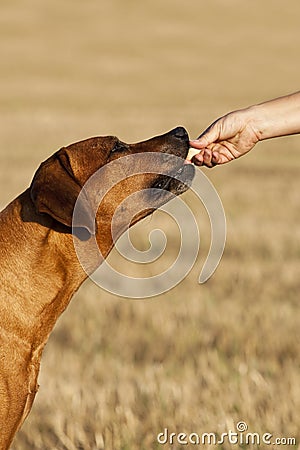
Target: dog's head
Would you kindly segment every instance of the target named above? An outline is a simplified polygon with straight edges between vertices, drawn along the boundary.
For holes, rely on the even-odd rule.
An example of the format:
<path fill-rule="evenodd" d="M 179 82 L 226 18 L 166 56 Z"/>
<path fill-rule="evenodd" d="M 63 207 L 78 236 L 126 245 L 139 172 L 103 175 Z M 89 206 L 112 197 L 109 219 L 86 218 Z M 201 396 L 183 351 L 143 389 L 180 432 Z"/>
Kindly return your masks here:
<path fill-rule="evenodd" d="M 194 176 L 194 167 L 190 164 L 183 164 L 189 149 L 189 139 L 185 128 L 179 127 L 167 133 L 139 143 L 127 144 L 112 136 L 90 138 L 61 149 L 40 165 L 34 177 L 30 189 L 31 198 L 38 213 L 50 216 L 59 224 L 71 231 L 74 208 L 79 203 L 79 216 L 73 224 L 73 231 L 88 239 L 89 235 L 96 234 L 97 241 L 106 254 L 112 246 L 111 231 L 111 221 L 118 207 L 121 212 L 116 224 L 118 236 L 122 233 L 126 227 L 140 220 L 173 197 L 186 191 Z M 87 192 L 83 188 L 89 179 L 93 180 Z M 133 198 L 132 202 L 123 202 L 135 193 L 141 193 Z M 99 205 L 99 191 L 105 192 Z M 99 177 L 92 177 L 97 173 Z M 118 180 L 115 184 L 112 180 Z"/>

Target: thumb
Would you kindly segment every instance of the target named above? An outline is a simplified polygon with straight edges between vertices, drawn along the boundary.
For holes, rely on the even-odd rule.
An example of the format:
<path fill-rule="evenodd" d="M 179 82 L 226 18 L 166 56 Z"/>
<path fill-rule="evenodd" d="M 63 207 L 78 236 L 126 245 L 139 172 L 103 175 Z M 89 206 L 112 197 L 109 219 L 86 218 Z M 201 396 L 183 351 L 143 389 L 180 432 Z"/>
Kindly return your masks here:
<path fill-rule="evenodd" d="M 190 141 L 191 147 L 197 148 L 200 149 L 205 148 L 214 142 L 218 140 L 219 136 L 219 127 L 218 122 L 219 121 L 215 122 L 211 125 L 195 140 Z"/>

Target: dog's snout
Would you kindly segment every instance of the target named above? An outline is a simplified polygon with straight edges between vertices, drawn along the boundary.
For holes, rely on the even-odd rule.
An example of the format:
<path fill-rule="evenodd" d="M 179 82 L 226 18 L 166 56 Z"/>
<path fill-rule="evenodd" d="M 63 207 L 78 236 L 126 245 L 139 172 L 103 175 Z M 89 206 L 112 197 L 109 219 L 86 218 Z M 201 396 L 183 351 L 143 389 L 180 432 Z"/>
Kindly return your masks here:
<path fill-rule="evenodd" d="M 188 138 L 188 134 L 184 127 L 177 127 L 171 131 L 171 135 L 175 136 L 176 137 L 181 139 Z"/>

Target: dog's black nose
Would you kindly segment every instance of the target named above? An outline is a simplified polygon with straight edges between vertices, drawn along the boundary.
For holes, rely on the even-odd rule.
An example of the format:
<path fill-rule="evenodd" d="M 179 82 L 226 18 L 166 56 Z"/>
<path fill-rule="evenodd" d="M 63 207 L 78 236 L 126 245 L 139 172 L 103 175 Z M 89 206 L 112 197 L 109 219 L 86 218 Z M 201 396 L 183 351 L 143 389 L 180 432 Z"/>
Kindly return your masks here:
<path fill-rule="evenodd" d="M 184 127 L 177 127 L 171 131 L 171 134 L 176 137 L 179 138 L 188 138 L 188 134 Z"/>

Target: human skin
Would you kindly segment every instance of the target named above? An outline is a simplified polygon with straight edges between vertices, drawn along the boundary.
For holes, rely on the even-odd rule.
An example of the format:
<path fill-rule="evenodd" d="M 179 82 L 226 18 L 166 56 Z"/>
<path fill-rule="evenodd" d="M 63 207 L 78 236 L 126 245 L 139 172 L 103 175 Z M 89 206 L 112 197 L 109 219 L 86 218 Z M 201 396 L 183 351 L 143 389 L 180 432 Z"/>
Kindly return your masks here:
<path fill-rule="evenodd" d="M 229 162 L 240 157 L 248 152 L 254 147 L 257 142 L 272 138 L 300 133 L 300 91 L 292 94 L 231 112 L 221 117 L 214 122 L 200 135 L 198 139 L 190 141 L 190 147 L 200 150 L 191 160 L 195 165 L 211 167 Z"/>

